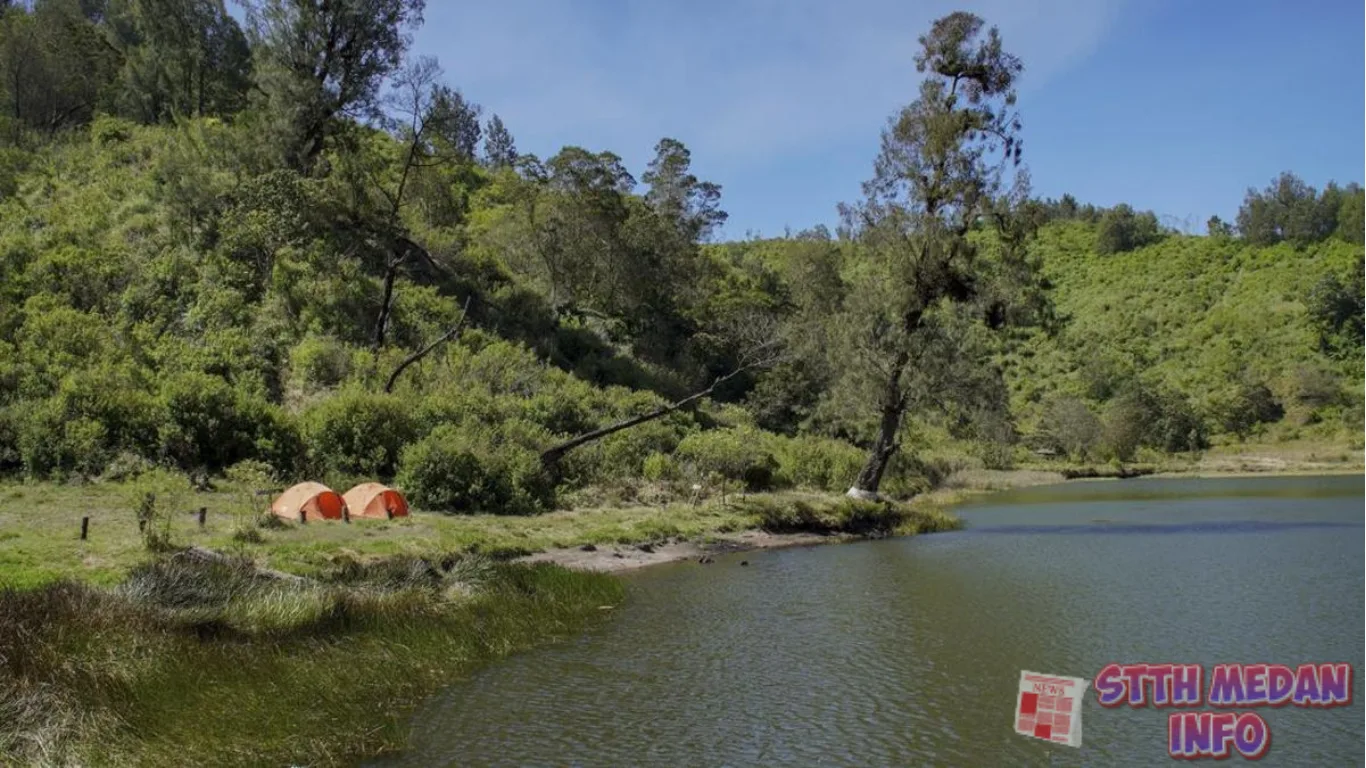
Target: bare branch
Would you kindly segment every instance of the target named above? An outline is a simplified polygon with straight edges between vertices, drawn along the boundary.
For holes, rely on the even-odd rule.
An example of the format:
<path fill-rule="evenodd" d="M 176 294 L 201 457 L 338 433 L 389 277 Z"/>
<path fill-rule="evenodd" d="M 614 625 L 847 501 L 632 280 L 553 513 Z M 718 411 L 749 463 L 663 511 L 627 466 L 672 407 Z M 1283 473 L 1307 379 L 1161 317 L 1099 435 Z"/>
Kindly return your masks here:
<path fill-rule="evenodd" d="M 406 368 L 417 362 L 427 355 L 438 346 L 456 337 L 460 332 L 466 320 L 473 296 L 472 295 L 465 300 L 461 315 L 456 325 L 440 337 L 430 343 L 425 347 L 411 355 L 396 367 L 386 383 L 384 391 L 390 393 L 399 377 Z"/>

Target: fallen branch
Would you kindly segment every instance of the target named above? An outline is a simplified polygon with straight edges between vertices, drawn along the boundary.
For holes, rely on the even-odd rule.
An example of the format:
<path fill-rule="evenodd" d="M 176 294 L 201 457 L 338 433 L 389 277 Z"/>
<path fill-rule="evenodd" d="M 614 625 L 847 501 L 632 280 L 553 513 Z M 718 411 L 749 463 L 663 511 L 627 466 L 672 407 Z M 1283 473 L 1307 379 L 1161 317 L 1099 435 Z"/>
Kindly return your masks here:
<path fill-rule="evenodd" d="M 384 388 L 385 393 L 390 393 L 399 377 L 405 369 L 423 358 L 441 344 L 450 340 L 459 334 L 466 320 L 470 303 L 473 297 L 469 296 L 466 300 L 457 324 L 443 335 L 430 343 L 425 347 L 411 355 L 399 364 L 390 376 Z"/>
<path fill-rule="evenodd" d="M 679 410 L 709 395 L 721 384 L 748 370 L 755 365 L 742 365 L 724 376 L 716 378 L 709 386 L 678 401 L 661 407 L 648 413 L 629 418 L 607 426 L 574 437 L 542 452 L 540 459 L 543 467 L 550 469 L 567 453 L 575 448 L 618 432 L 662 417 Z"/>

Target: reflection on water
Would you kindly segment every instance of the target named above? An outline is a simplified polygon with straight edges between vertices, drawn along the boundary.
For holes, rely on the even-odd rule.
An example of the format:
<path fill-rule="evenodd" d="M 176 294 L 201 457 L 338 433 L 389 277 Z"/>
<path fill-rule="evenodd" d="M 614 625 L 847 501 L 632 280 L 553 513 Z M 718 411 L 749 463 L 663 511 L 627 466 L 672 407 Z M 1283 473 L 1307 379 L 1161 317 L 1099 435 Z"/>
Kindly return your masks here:
<path fill-rule="evenodd" d="M 418 713 L 409 751 L 373 763 L 377 766 L 1124 765 L 1165 764 L 1165 711 L 1103 710 L 1087 695 L 1083 749 L 1053 747 L 1013 734 L 1011 716 L 1020 669 L 1090 678 L 1108 662 L 1347 662 L 1363 664 L 1363 545 L 1361 477 L 1090 482 L 1011 492 L 962 508 L 968 530 L 950 534 L 717 558 L 716 565 L 676 564 L 632 574 L 629 601 L 614 620 L 571 642 L 514 657 L 451 688 Z M 1363 751 L 1362 716 L 1355 706 L 1332 711 L 1264 710 L 1274 741 L 1264 765 L 1358 765 Z"/>

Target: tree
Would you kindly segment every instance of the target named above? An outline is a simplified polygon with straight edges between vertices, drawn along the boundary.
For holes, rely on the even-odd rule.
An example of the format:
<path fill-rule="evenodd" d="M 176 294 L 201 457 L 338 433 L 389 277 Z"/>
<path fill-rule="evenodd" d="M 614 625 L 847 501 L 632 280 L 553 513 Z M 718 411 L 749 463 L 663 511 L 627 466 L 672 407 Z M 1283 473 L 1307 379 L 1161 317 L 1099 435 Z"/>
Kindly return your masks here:
<path fill-rule="evenodd" d="M 484 160 L 486 165 L 491 168 L 497 168 L 510 167 L 517 161 L 518 155 L 513 138 L 498 115 L 494 114 L 489 119 L 484 136 Z"/>
<path fill-rule="evenodd" d="M 1249 189 L 1238 215 L 1238 230 L 1247 241 L 1259 245 L 1270 245 L 1284 241 L 1299 247 L 1324 240 L 1333 233 L 1337 225 L 1339 192 L 1335 187 L 1325 191 L 1332 200 L 1325 206 L 1314 189 L 1293 173 L 1283 172 L 1262 192 Z"/>
<path fill-rule="evenodd" d="M 1337 227 L 1335 234 L 1339 238 L 1347 242 L 1360 245 L 1366 242 L 1366 193 L 1359 185 L 1351 184 L 1344 191 L 1341 205 L 1336 215 Z"/>
<path fill-rule="evenodd" d="M 1207 236 L 1215 238 L 1230 238 L 1233 234 L 1233 229 L 1231 225 L 1223 221 L 1219 216 L 1215 215 L 1210 217 L 1207 223 Z"/>
<path fill-rule="evenodd" d="M 1156 217 L 1152 212 L 1136 213 L 1132 207 L 1126 204 L 1120 204 L 1107 211 L 1101 218 L 1096 247 L 1098 254 L 1109 254 L 1127 252 L 1161 240 L 1162 233 Z"/>
<path fill-rule="evenodd" d="M 222 0 L 117 0 L 110 5 L 107 24 L 115 47 L 120 51 L 123 62 L 115 101 L 120 112 L 143 122 L 151 123 L 177 116 L 234 114 L 244 104 L 251 81 L 251 52 L 244 32 L 227 12 Z"/>
<path fill-rule="evenodd" d="M 380 87 L 384 78 L 398 69 L 410 41 L 404 30 L 421 23 L 425 0 L 257 0 L 249 7 L 254 45 L 259 58 L 258 83 L 268 98 L 270 112 L 277 121 L 286 162 L 296 170 L 307 171 L 322 150 L 336 117 L 375 117 Z"/>
<path fill-rule="evenodd" d="M 654 157 L 641 179 L 649 188 L 644 198 L 657 213 L 673 223 L 687 241 L 693 242 L 707 239 L 716 227 L 724 223 L 729 215 L 719 208 L 721 186 L 711 182 L 701 182 L 690 172 L 691 153 L 680 141 L 666 137 L 657 143 Z"/>
<path fill-rule="evenodd" d="M 378 226 L 380 236 L 386 243 L 381 304 L 375 326 L 372 347 L 376 354 L 384 345 L 393 304 L 395 286 L 399 271 L 416 252 L 426 253 L 409 236 L 400 218 L 408 201 L 411 182 L 422 170 L 471 160 L 479 138 L 478 107 L 466 101 L 460 93 L 439 82 L 441 71 L 435 59 L 422 56 L 399 71 L 393 81 L 393 87 L 385 102 L 389 110 L 383 122 L 402 144 L 402 154 L 395 173 L 387 173 L 371 180 L 383 199 L 383 220 Z"/>
<path fill-rule="evenodd" d="M 1028 175 L 1018 170 L 1021 154 L 1014 84 L 1022 69 L 1021 61 L 1002 50 L 999 33 L 973 14 L 957 12 L 937 20 L 920 41 L 923 50 L 916 57 L 918 71 L 926 74 L 915 101 L 901 111 L 884 131 L 873 179 L 865 185 L 865 202 L 844 208 L 844 229 L 857 244 L 845 274 L 846 298 L 833 322 L 840 338 L 828 351 L 838 358 L 830 368 L 841 372 L 831 394 L 843 396 L 876 422 L 867 460 L 849 493 L 852 497 L 875 498 L 888 463 L 899 448 L 898 439 L 905 414 L 912 407 L 971 410 L 975 395 L 1001 390 L 974 386 L 998 373 L 985 364 L 984 321 L 1004 322 L 1003 292 L 992 283 L 1031 272 L 1027 257 L 1028 227 L 1007 226 L 1028 199 Z M 980 225 L 996 232 L 1000 246 L 987 257 L 969 233 Z"/>
<path fill-rule="evenodd" d="M 113 78 L 118 66 L 118 55 L 103 41 L 101 33 L 77 0 L 36 0 L 31 11 L 17 6 L 6 9 L 0 16 L 0 75 L 4 80 L 5 99 L 16 134 L 22 126 L 51 134 L 68 127 L 86 124 L 92 119 L 99 105 L 102 92 Z"/>
<path fill-rule="evenodd" d="M 1340 359 L 1360 358 L 1363 336 L 1366 332 L 1363 316 L 1366 309 L 1366 288 L 1363 284 L 1363 266 L 1359 261 L 1359 265 L 1345 283 L 1333 274 L 1326 275 L 1310 289 L 1305 301 L 1311 323 L 1317 332 L 1320 350 L 1333 357 Z"/>

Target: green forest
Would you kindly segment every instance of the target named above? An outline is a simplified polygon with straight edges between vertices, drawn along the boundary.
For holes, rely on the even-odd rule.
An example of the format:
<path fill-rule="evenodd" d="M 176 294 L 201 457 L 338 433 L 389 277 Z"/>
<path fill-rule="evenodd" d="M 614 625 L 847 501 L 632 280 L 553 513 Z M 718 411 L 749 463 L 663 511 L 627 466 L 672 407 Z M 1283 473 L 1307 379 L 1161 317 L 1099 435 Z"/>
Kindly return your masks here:
<path fill-rule="evenodd" d="M 1150 212 L 1034 196 L 1021 148 L 1029 111 L 1014 96 L 1023 67 L 975 17 L 956 13 L 938 22 L 918 62 L 925 76 L 913 103 L 891 116 L 863 198 L 841 206 L 842 224 L 777 238 L 722 242 L 722 187 L 694 176 L 684 143 L 661 137 L 646 168 L 629 169 L 610 149 L 567 146 L 545 159 L 517 150 L 515 131 L 455 87 L 460 75 L 407 51 L 422 0 L 255 0 L 240 24 L 219 0 L 39 0 L 4 6 L 0 36 L 0 474 L 31 480 L 126 480 L 157 467 L 186 473 L 203 487 L 236 470 L 271 474 L 275 481 L 379 479 L 397 484 L 424 511 L 532 514 L 564 505 L 591 489 L 728 481 L 751 489 L 804 488 L 906 498 L 965 468 L 1153 462 L 1247 441 L 1271 445 L 1309 439 L 1362 448 L 1363 189 L 1355 184 L 1314 189 L 1289 172 L 1248 193 L 1235 223 L 1211 218 L 1207 234 L 1171 232 Z"/>

